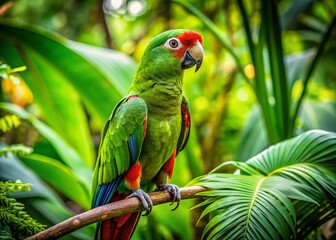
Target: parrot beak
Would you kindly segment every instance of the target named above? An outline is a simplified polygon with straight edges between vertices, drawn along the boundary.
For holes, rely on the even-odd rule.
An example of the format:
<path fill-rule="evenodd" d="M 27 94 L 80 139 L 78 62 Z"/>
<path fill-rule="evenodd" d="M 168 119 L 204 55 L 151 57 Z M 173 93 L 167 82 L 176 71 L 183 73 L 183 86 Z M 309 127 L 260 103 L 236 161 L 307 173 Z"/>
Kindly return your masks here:
<path fill-rule="evenodd" d="M 193 67 L 195 64 L 196 66 L 195 71 L 196 73 L 201 66 L 203 58 L 204 52 L 203 54 L 203 49 L 200 42 L 198 40 L 194 46 L 193 46 L 188 50 L 187 50 L 185 55 L 182 61 L 181 66 L 182 64 L 182 69 L 187 69 Z"/>

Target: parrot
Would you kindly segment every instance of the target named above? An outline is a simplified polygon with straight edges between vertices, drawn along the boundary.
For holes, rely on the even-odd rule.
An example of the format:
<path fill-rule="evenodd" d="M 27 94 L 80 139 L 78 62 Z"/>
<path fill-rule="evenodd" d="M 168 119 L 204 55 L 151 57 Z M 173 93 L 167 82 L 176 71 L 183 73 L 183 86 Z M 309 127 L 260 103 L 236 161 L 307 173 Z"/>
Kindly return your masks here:
<path fill-rule="evenodd" d="M 153 38 L 147 45 L 138 65 L 132 82 L 127 95 L 118 102 L 106 123 L 102 133 L 92 183 L 92 208 L 136 196 L 142 203 L 147 215 L 151 212 L 153 204 L 147 192 L 167 190 L 172 198 L 172 204 L 176 203 L 174 210 L 179 206 L 181 197 L 179 188 L 173 184 L 167 184 L 168 179 L 172 177 L 175 160 L 180 151 L 184 149 L 189 138 L 191 119 L 188 103 L 182 92 L 184 70 L 195 66 L 195 73 L 201 66 L 204 54 L 202 46 L 203 40 L 200 34 L 195 31 L 184 29 L 176 29 L 163 32 Z M 131 238 L 142 212 L 135 212 L 121 216 L 97 222 L 95 239 L 117 239 L 126 240 Z"/>

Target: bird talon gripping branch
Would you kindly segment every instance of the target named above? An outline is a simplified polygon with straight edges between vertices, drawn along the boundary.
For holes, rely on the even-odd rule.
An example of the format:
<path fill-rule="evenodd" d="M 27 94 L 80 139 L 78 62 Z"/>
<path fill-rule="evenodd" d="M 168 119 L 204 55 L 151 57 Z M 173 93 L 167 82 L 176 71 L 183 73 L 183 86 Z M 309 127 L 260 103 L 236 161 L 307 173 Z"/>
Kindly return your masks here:
<path fill-rule="evenodd" d="M 180 191 L 178 187 L 179 186 L 177 186 L 173 184 L 165 184 L 158 186 L 158 190 L 163 191 L 163 190 L 167 190 L 170 194 L 172 198 L 172 203 L 171 201 L 170 206 L 174 204 L 175 202 L 177 203 L 176 207 L 171 210 L 172 211 L 176 210 L 178 207 L 180 203 L 181 199 Z"/>
<path fill-rule="evenodd" d="M 131 194 L 126 197 L 126 199 L 134 197 L 136 197 L 140 200 L 142 204 L 145 209 L 145 214 L 142 215 L 145 216 L 146 216 L 150 214 L 152 210 L 153 204 L 148 194 L 141 189 L 134 189 Z"/>

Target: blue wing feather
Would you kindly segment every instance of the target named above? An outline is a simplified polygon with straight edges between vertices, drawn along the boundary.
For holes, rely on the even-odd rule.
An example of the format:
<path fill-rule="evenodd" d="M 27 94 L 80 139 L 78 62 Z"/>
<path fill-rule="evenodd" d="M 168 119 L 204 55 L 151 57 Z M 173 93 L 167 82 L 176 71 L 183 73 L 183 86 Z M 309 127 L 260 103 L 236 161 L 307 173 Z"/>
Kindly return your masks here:
<path fill-rule="evenodd" d="M 97 207 L 108 203 L 117 189 L 123 179 L 124 174 L 122 174 L 112 181 L 112 182 L 98 186 L 97 191 L 96 197 L 94 203 L 93 202 L 93 207 Z"/>
<path fill-rule="evenodd" d="M 136 160 L 137 161 L 139 153 L 139 145 L 138 147 L 136 132 L 134 132 L 130 137 L 130 138 L 128 142 L 128 146 L 130 155 L 131 165 L 135 164 Z"/>

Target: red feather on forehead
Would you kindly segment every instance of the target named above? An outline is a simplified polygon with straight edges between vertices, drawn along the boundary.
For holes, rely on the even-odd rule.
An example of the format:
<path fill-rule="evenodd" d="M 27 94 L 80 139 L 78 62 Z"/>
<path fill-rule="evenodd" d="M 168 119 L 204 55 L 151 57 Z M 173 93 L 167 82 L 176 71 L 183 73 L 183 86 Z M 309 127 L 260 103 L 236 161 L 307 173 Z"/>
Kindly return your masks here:
<path fill-rule="evenodd" d="M 184 46 L 189 47 L 194 46 L 192 45 L 196 44 L 197 40 L 202 44 L 203 43 L 203 39 L 202 39 L 201 35 L 196 32 L 190 31 L 186 31 L 177 37 L 181 42 Z"/>

